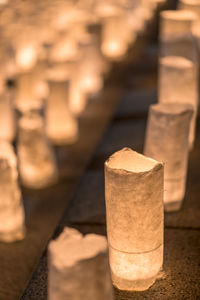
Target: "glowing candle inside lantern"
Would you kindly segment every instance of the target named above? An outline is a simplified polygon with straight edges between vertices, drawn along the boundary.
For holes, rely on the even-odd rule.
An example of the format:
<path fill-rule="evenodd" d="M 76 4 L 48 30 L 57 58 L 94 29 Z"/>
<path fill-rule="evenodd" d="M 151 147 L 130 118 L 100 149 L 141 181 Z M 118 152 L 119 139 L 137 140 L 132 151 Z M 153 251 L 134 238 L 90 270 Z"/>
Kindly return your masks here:
<path fill-rule="evenodd" d="M 49 77 L 49 95 L 47 100 L 46 111 L 46 131 L 48 136 L 53 143 L 57 145 L 70 144 L 75 142 L 78 138 L 78 123 L 70 111 L 68 103 L 69 95 L 69 86 L 70 82 L 67 78 L 65 73 L 55 72 L 52 77 Z M 55 77 L 57 73 L 57 78 Z"/>
<path fill-rule="evenodd" d="M 160 52 L 161 56 L 181 56 L 194 61 L 194 62 L 198 62 L 198 56 L 197 45 L 194 37 L 192 31 L 193 26 L 197 19 L 195 14 L 188 10 L 184 10 L 180 11 L 165 11 L 161 12 L 160 36 Z"/>
<path fill-rule="evenodd" d="M 189 140 L 190 148 L 192 148 L 194 142 L 195 136 L 196 117 L 198 104 L 198 83 L 197 70 L 196 66 L 193 62 L 182 57 L 169 57 L 171 56 L 160 59 L 159 68 L 159 103 L 169 103 L 173 102 L 178 103 L 188 103 L 192 105 L 194 110 L 194 114 L 191 122 Z"/>
<path fill-rule="evenodd" d="M 102 35 L 102 44 L 101 49 L 104 55 L 109 58 L 112 59 L 116 60 L 120 59 L 126 54 L 128 46 L 127 40 L 126 40 L 124 32 L 124 27 L 122 23 L 122 16 L 118 15 L 114 16 L 111 16 L 104 18 L 103 22 Z"/>
<path fill-rule="evenodd" d="M 150 106 L 148 121 L 144 154 L 157 160 L 165 162 L 164 177 L 164 205 L 166 211 L 172 211 L 180 209 L 185 193 L 185 188 L 187 172 L 188 152 L 189 147 L 188 140 L 190 124 L 193 112 L 192 106 L 188 104 L 178 104 L 171 103 L 167 104 L 158 104 Z"/>
<path fill-rule="evenodd" d="M 118 288 L 122 290 L 136 290 L 140 291 L 148 289 L 155 281 L 158 273 L 162 267 L 163 259 L 163 173 L 164 171 L 163 164 L 154 160 L 137 153 L 129 148 L 124 148 L 111 156 L 105 163 L 105 188 L 106 208 L 107 230 L 109 249 L 109 257 L 113 284 Z"/>
<path fill-rule="evenodd" d="M 48 142 L 44 129 L 44 122 L 42 118 L 38 113 L 34 112 L 23 116 L 22 117 L 19 122 L 19 132 L 18 145 L 19 168 L 21 180 L 24 186 L 32 188 L 43 188 L 48 186 L 56 182 L 58 177 L 57 165 L 56 164 L 55 155 L 51 146 Z"/>
<path fill-rule="evenodd" d="M 0 141 L 0 221 L 0 241 L 7 242 L 12 242 L 23 239 L 25 235 L 24 216 L 24 212 L 21 193 L 18 183 L 18 179 L 17 162 L 13 147 L 8 142 L 4 141 Z"/>
<path fill-rule="evenodd" d="M 0 139 L 6 140 L 11 142 L 14 140 L 15 136 L 16 129 L 15 128 L 15 114 L 13 105 L 11 97 L 11 94 L 7 91 L 6 91 L 1 94 L 0 95 Z"/>
<path fill-rule="evenodd" d="M 84 236 L 81 233 L 74 229 L 69 228 L 65 228 L 62 234 L 58 238 L 57 240 L 53 241 L 49 244 L 49 256 L 48 263 L 49 267 L 48 292 L 50 300 L 65 299 L 73 299 L 80 300 L 84 299 L 91 300 L 112 300 L 112 289 L 110 279 L 107 249 L 107 242 L 105 237 L 94 234 L 88 234 Z"/>
<path fill-rule="evenodd" d="M 23 71 L 26 71 L 31 69 L 32 68 L 33 68 L 37 61 L 37 55 L 36 46 L 32 44 L 28 44 L 28 43 L 18 48 L 16 54 L 16 63 L 19 68 Z"/>

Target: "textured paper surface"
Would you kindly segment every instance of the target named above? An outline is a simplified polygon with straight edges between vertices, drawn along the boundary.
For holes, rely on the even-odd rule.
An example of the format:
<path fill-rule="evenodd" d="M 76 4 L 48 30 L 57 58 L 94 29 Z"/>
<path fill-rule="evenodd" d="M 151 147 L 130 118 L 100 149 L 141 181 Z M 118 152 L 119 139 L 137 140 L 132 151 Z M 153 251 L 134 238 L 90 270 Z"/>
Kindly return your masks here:
<path fill-rule="evenodd" d="M 163 161 L 165 165 L 164 170 L 164 201 L 166 209 L 174 210 L 180 208 L 182 202 L 185 194 L 185 186 L 187 173 L 188 157 L 188 153 L 189 147 L 188 140 L 190 124 L 193 112 L 192 106 L 188 104 L 158 104 L 150 106 L 145 143 L 144 154 L 160 161 Z M 170 208 L 170 204 L 173 206 Z"/>
<path fill-rule="evenodd" d="M 124 148 L 111 156 L 105 163 L 105 187 L 106 207 L 107 229 L 110 253 L 110 263 L 114 285 L 121 289 L 143 290 L 148 288 L 155 280 L 156 275 L 162 266 L 163 225 L 163 164 L 155 161 L 133 151 L 129 148 Z M 154 263 L 153 268 L 151 263 L 153 252 L 158 249 L 157 257 L 153 259 Z"/>

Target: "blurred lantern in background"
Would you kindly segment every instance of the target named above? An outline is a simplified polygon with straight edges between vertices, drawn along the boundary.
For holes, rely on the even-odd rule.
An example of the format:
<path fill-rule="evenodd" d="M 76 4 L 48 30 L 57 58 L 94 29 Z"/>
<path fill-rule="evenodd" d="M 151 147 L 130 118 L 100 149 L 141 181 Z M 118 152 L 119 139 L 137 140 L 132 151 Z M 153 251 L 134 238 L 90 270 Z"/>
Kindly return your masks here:
<path fill-rule="evenodd" d="M 22 240 L 25 236 L 24 211 L 21 193 L 18 183 L 18 179 L 17 160 L 12 145 L 6 141 L 0 140 L 0 221 L 0 241 L 7 242 L 14 242 L 18 240 Z"/>
<path fill-rule="evenodd" d="M 55 66 L 50 69 L 48 75 L 49 90 L 49 94 L 46 105 L 46 129 L 47 135 L 53 144 L 59 145 L 68 144 L 74 143 L 78 138 L 78 123 L 76 119 L 72 114 L 70 110 L 68 102 L 69 100 L 69 90 L 71 73 L 68 67 L 69 65 L 60 64 L 62 65 Z"/>
<path fill-rule="evenodd" d="M 54 151 L 49 143 L 45 134 L 44 121 L 38 112 L 29 112 L 21 117 L 19 121 L 19 133 L 17 147 L 18 152 L 19 164 L 20 178 L 23 185 L 30 188 L 44 188 L 56 182 L 58 178 L 58 174 Z"/>
<path fill-rule="evenodd" d="M 160 56 L 179 56 L 184 57 L 193 61 L 198 65 L 198 53 L 197 44 L 195 38 L 193 34 L 193 27 L 197 19 L 196 15 L 192 12 L 188 10 L 176 11 L 169 10 L 161 12 L 160 31 L 159 39 L 160 45 Z"/>
<path fill-rule="evenodd" d="M 192 149 L 195 139 L 196 118 L 197 114 L 198 102 L 198 84 L 197 69 L 195 64 L 191 61 L 182 57 L 171 56 L 167 56 L 160 59 L 159 66 L 159 103 L 187 103 L 192 105 L 194 112 L 191 123 L 190 128 L 189 141 L 190 149 Z"/>

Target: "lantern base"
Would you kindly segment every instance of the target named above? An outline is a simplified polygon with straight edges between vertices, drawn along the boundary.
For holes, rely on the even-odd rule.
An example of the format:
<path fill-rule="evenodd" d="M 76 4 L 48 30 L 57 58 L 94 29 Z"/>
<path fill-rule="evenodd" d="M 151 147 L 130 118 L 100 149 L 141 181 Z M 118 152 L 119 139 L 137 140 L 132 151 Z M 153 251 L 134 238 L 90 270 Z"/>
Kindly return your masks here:
<path fill-rule="evenodd" d="M 25 236 L 26 230 L 24 226 L 21 227 L 16 229 L 12 231 L 6 232 L 0 232 L 0 241 L 2 242 L 9 243 L 17 241 L 23 240 Z"/>
<path fill-rule="evenodd" d="M 40 172 L 40 169 L 37 170 L 34 175 L 32 168 L 30 168 L 30 173 L 22 170 L 21 168 L 20 172 L 21 170 L 21 179 L 22 185 L 28 188 L 35 189 L 40 189 L 45 188 L 57 183 L 58 179 L 58 174 L 57 169 L 52 166 L 52 168 L 50 167 L 46 169 L 46 173 L 44 170 Z"/>
<path fill-rule="evenodd" d="M 159 273 L 162 268 L 163 258 L 163 245 L 160 245 L 159 247 L 151 251 L 144 252 L 140 253 L 133 253 L 123 252 L 113 248 L 110 245 L 109 251 L 111 275 L 112 281 L 114 286 L 120 290 L 133 291 L 142 291 L 146 290 L 153 285 L 157 278 Z"/>
<path fill-rule="evenodd" d="M 154 277 L 156 276 L 143 280 L 130 280 L 122 278 L 119 277 L 112 273 L 111 273 L 113 284 L 116 288 L 120 290 L 133 291 L 144 291 L 148 289 L 148 288 L 154 284 L 157 278 L 158 277 Z"/>
<path fill-rule="evenodd" d="M 164 208 L 165 212 L 171 212 L 180 210 L 180 209 L 182 205 L 182 201 L 178 201 L 174 202 L 169 202 L 164 204 Z"/>

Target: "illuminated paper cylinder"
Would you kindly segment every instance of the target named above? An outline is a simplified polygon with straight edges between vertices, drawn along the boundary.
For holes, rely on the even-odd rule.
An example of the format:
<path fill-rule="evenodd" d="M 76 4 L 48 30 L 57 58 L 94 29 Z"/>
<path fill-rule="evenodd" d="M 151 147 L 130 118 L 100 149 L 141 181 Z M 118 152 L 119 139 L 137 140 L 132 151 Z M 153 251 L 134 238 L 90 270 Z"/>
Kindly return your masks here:
<path fill-rule="evenodd" d="M 23 239 L 25 235 L 24 212 L 22 200 L 21 191 L 18 184 L 18 179 L 17 162 L 13 147 L 8 142 L 4 141 L 0 141 L 0 241 L 7 242 L 12 242 Z"/>
<path fill-rule="evenodd" d="M 47 95 L 48 93 L 48 87 L 41 75 L 41 72 L 44 72 L 44 70 L 38 70 L 38 68 L 34 68 L 28 72 L 18 74 L 16 81 L 16 92 L 15 105 L 18 110 L 24 113 L 25 113 L 31 110 L 36 110 L 40 109 L 43 104 L 42 101 Z"/>
<path fill-rule="evenodd" d="M 80 87 L 80 89 L 84 92 L 82 93 L 91 94 L 95 94 L 97 93 L 102 89 L 103 85 L 103 79 L 101 74 L 102 72 L 103 61 L 98 50 L 98 40 L 94 37 L 89 35 L 79 42 L 79 47 L 81 54 L 81 59 L 79 63 L 78 72 L 78 80 Z"/>
<path fill-rule="evenodd" d="M 198 42 L 200 42 L 200 1 L 196 0 L 179 0 L 178 4 L 178 8 L 182 10 L 189 10 L 197 15 L 197 19 L 193 26 L 193 31 L 194 35 L 198 38 Z"/>
<path fill-rule="evenodd" d="M 164 205 L 166 211 L 174 211 L 180 209 L 185 193 L 185 189 L 187 173 L 188 153 L 189 145 L 188 140 L 190 124 L 193 112 L 192 106 L 188 104 L 178 104 L 171 103 L 167 104 L 158 104 L 150 106 L 147 129 L 144 154 L 157 160 L 165 162 L 164 175 Z"/>
<path fill-rule="evenodd" d="M 69 97 L 68 106 L 70 111 L 73 115 L 78 116 L 83 112 L 87 104 L 87 97 L 86 93 L 82 90 L 77 80 L 76 79 L 72 79 L 70 83 L 69 92 Z"/>
<path fill-rule="evenodd" d="M 182 57 L 165 57 L 160 59 L 159 66 L 159 103 L 169 103 L 173 102 L 178 103 L 187 103 L 192 105 L 194 112 L 191 123 L 190 128 L 189 140 L 190 148 L 192 148 L 194 142 L 195 136 L 196 117 L 198 104 L 198 83 L 197 68 L 193 62 Z"/>
<path fill-rule="evenodd" d="M 163 11 L 160 15 L 161 17 L 160 32 L 160 56 L 181 56 L 196 62 L 198 61 L 198 55 L 197 44 L 195 39 L 192 33 L 192 29 L 194 24 L 197 19 L 195 14 L 188 10 L 176 11 L 171 10 L 167 11 Z"/>
<path fill-rule="evenodd" d="M 111 156 L 105 163 L 105 187 L 106 209 L 107 230 L 109 249 L 109 259 L 113 284 L 119 289 L 124 290 L 135 290 L 140 291 L 148 289 L 155 281 L 158 273 L 162 267 L 163 259 L 163 176 L 164 171 L 163 164 L 152 159 L 144 156 L 128 148 L 124 148 Z"/>
<path fill-rule="evenodd" d="M 11 97 L 11 94 L 7 91 L 6 91 L 1 94 L 0 95 L 0 139 L 6 140 L 11 142 L 14 140 L 16 131 L 15 126 L 16 128 L 15 119 L 15 114 L 13 105 Z"/>
<path fill-rule="evenodd" d="M 56 182 L 58 177 L 57 165 L 56 164 L 55 155 L 52 148 L 47 139 L 44 128 L 44 122 L 42 118 L 38 113 L 30 113 L 22 117 L 19 122 L 19 133 L 17 149 L 18 148 L 19 165 L 20 177 L 22 182 L 24 186 L 31 188 L 44 188 Z"/>
<path fill-rule="evenodd" d="M 126 53 L 128 48 L 128 44 L 124 33 L 124 28 L 122 20 L 123 20 L 121 15 L 115 15 L 106 18 L 105 17 L 103 21 L 102 36 L 102 41 L 101 50 L 104 55 L 108 58 L 112 60 L 119 60 L 124 57 Z"/>
<path fill-rule="evenodd" d="M 57 145 L 70 144 L 75 143 L 78 138 L 78 123 L 70 111 L 68 103 L 69 93 L 69 87 L 70 81 L 64 78 L 58 78 L 58 80 L 54 79 L 55 80 L 49 80 L 49 95 L 47 100 L 46 111 L 46 129 L 47 135 L 52 142 L 52 143 Z"/>
<path fill-rule="evenodd" d="M 69 299 L 80 300 L 84 299 L 91 300 L 112 300 L 112 290 L 110 278 L 109 269 L 106 238 L 102 236 L 94 234 L 88 234 L 84 236 L 79 232 L 77 230 L 66 227 L 57 240 L 50 242 L 48 250 L 49 254 L 48 263 L 49 267 L 48 292 L 48 300 L 60 300 Z"/>

